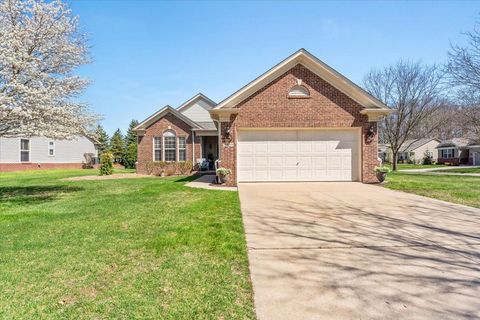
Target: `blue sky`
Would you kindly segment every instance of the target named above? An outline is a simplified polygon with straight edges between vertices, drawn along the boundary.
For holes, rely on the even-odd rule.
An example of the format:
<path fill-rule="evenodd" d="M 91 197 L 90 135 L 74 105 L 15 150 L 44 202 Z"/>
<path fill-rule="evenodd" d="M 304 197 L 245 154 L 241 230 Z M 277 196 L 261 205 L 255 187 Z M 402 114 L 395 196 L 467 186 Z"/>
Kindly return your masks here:
<path fill-rule="evenodd" d="M 93 63 L 80 68 L 78 72 L 93 82 L 80 99 L 89 103 L 93 110 L 104 117 L 102 124 L 110 134 L 119 127 L 124 133 L 131 119 L 142 120 L 166 104 L 176 107 L 200 91 L 218 102 L 300 48 L 304 48 L 355 82 L 360 84 L 363 77 L 371 68 L 385 66 L 402 58 L 432 63 L 444 63 L 450 43 L 466 43 L 461 33 L 470 30 L 479 16 L 480 2 L 443 1 L 439 2 L 357 2 L 299 2 L 295 1 L 229 2 L 93 1 L 70 1 L 73 12 L 80 16 L 81 27 L 89 34 Z"/>

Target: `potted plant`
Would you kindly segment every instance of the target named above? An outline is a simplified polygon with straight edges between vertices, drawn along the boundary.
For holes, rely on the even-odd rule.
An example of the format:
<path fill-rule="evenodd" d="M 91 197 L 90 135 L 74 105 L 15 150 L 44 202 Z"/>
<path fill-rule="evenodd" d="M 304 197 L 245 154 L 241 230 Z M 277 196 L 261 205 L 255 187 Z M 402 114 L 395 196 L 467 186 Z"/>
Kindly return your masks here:
<path fill-rule="evenodd" d="M 221 167 L 217 169 L 216 172 L 217 175 L 220 183 L 222 183 L 222 184 L 226 182 L 227 178 L 228 175 L 231 174 L 231 170 L 227 168 L 226 168 Z"/>
<path fill-rule="evenodd" d="M 391 172 L 391 170 L 389 167 L 385 166 L 381 166 L 379 167 L 375 167 L 376 176 L 380 183 L 383 182 L 384 182 L 385 179 L 387 174 Z"/>

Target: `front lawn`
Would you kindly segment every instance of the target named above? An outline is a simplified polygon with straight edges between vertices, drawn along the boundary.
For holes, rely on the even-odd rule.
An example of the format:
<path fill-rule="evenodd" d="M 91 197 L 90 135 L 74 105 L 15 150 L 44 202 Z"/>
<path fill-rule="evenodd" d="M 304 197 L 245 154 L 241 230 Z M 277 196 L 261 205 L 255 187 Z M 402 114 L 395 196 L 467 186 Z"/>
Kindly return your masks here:
<path fill-rule="evenodd" d="M 151 178 L 72 182 L 58 180 L 65 177 L 96 174 L 93 170 L 54 170 L 0 174 L 0 319 L 250 319 L 254 318 L 251 284 L 249 278 L 246 247 L 238 197 L 235 192 L 185 188 L 186 178 Z"/>
<path fill-rule="evenodd" d="M 399 172 L 395 173 L 390 173 L 387 178 L 387 182 L 386 187 L 391 189 L 398 190 L 421 195 L 446 201 L 480 208 L 480 177 L 454 176 L 419 174 L 409 174 Z"/>
<path fill-rule="evenodd" d="M 435 171 L 436 172 L 453 173 L 480 173 L 480 168 L 455 168 L 453 167 L 452 169 L 448 169 Z"/>
<path fill-rule="evenodd" d="M 403 170 L 418 169 L 423 169 L 436 168 L 445 167 L 445 165 L 443 165 L 437 164 L 439 165 L 434 164 L 430 165 L 414 164 L 405 164 L 401 163 L 403 164 L 397 164 L 397 167 L 399 171 Z M 388 165 L 391 169 L 391 164 L 387 164 L 387 167 Z"/>

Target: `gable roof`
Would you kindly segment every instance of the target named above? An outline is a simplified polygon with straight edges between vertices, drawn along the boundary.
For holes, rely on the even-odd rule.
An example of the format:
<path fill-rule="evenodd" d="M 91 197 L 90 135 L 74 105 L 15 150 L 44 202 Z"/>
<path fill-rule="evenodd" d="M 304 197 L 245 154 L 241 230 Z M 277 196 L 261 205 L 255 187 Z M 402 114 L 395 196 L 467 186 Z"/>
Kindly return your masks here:
<path fill-rule="evenodd" d="M 166 105 L 166 106 L 146 119 L 133 129 L 133 131 L 141 131 L 145 130 L 151 125 L 160 119 L 164 116 L 169 113 L 171 113 L 175 116 L 189 125 L 193 128 L 196 129 L 201 129 L 201 127 L 196 123 L 189 118 L 183 115 L 182 113 L 168 105 Z"/>
<path fill-rule="evenodd" d="M 418 148 L 428 143 L 433 140 L 434 140 L 440 143 L 440 140 L 435 138 L 423 138 L 421 139 L 414 139 L 406 140 L 402 145 L 399 150 L 399 152 L 408 152 L 413 151 Z"/>
<path fill-rule="evenodd" d="M 195 101 L 199 100 L 203 100 L 209 104 L 210 108 L 214 107 L 216 104 L 215 102 L 203 94 L 201 93 L 199 93 L 197 94 L 185 102 L 176 109 L 181 112 L 191 106 Z"/>
<path fill-rule="evenodd" d="M 302 48 L 240 89 L 222 101 L 210 111 L 213 113 L 223 111 L 232 110 L 234 106 L 241 102 L 272 81 L 285 72 L 289 70 L 298 64 L 301 64 L 310 70 L 367 109 L 372 109 L 385 110 L 387 113 L 391 110 L 387 106 L 354 83 L 338 72 L 311 54 L 306 50 Z"/>
<path fill-rule="evenodd" d="M 466 138 L 454 138 L 450 140 L 443 141 L 436 147 L 439 148 L 445 148 L 449 147 L 460 148 L 464 148 L 468 146 L 472 141 L 470 139 Z"/>

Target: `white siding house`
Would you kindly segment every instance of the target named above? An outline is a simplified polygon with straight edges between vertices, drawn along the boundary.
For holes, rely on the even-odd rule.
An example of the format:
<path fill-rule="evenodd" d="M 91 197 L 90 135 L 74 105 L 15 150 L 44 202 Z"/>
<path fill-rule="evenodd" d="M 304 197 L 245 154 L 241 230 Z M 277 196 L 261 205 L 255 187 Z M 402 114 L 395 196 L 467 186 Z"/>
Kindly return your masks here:
<path fill-rule="evenodd" d="M 0 171 L 12 171 L 25 169 L 75 167 L 81 167 L 85 160 L 85 153 L 92 153 L 97 158 L 97 150 L 93 141 L 85 137 L 78 136 L 70 140 L 57 140 L 44 137 L 34 137 L 0 138 Z"/>

